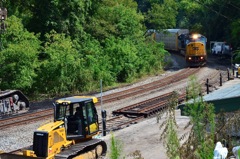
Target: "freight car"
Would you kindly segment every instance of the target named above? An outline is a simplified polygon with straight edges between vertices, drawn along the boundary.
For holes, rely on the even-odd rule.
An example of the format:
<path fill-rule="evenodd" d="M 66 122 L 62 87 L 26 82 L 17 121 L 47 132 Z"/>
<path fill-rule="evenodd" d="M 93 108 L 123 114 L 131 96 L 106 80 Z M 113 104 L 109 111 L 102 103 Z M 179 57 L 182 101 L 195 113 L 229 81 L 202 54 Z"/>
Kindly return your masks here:
<path fill-rule="evenodd" d="M 200 34 L 194 34 L 190 33 L 188 29 L 167 29 L 167 30 L 159 32 L 155 31 L 150 31 L 150 33 L 155 41 L 159 42 L 163 42 L 164 44 L 165 49 L 169 51 L 174 51 L 184 56 L 186 62 L 188 66 L 201 66 L 206 64 L 207 58 L 206 46 L 207 38 L 204 36 Z"/>
<path fill-rule="evenodd" d="M 27 110 L 29 107 L 29 101 L 28 99 L 21 91 L 17 90 L 7 90 L 5 91 L 0 91 L 0 117 L 2 117 L 6 115 L 10 115 L 23 112 Z"/>

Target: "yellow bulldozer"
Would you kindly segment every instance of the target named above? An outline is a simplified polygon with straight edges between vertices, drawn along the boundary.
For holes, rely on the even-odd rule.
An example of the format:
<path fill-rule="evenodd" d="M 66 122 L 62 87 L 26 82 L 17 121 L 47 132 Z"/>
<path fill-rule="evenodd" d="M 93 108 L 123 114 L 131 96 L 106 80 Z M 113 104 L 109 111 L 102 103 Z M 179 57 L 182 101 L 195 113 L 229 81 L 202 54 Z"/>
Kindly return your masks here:
<path fill-rule="evenodd" d="M 40 127 L 34 132 L 33 137 L 33 145 L 28 149 L 22 150 L 22 152 L 17 154 L 8 153 L 4 153 L 0 154 L 0 159 L 62 159 L 95 159 L 105 154 L 107 150 L 107 145 L 103 140 L 93 137 L 99 134 L 99 127 L 98 116 L 97 111 L 95 105 L 98 101 L 97 97 L 84 96 L 73 96 L 59 99 L 54 102 L 54 122 L 49 123 Z"/>

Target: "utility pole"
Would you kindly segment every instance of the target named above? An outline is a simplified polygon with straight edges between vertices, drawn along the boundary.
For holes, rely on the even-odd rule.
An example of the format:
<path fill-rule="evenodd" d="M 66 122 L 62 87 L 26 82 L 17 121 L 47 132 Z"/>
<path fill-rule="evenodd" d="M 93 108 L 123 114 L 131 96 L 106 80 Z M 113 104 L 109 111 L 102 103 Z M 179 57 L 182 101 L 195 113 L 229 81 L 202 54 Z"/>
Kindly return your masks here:
<path fill-rule="evenodd" d="M 102 79 L 100 80 L 101 94 L 101 108 L 102 122 L 102 135 L 105 136 L 106 136 L 106 117 L 107 113 L 106 115 L 106 110 L 103 110 L 102 101 L 103 101 L 102 96 Z"/>

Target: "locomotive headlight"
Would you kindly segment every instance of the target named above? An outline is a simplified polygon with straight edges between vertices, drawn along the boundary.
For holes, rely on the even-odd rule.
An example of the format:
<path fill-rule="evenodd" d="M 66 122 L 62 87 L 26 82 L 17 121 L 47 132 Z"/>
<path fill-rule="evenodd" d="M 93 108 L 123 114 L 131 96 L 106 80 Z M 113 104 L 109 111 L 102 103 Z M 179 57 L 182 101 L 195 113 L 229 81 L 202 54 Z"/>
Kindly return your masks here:
<path fill-rule="evenodd" d="M 61 103 L 64 105 L 68 105 L 68 103 L 66 102 Z"/>
<path fill-rule="evenodd" d="M 200 59 L 203 60 L 203 57 L 201 55 Z"/>
<path fill-rule="evenodd" d="M 198 34 L 193 34 L 192 38 L 196 40 L 197 38 L 198 40 Z"/>
<path fill-rule="evenodd" d="M 190 57 L 187 58 L 190 60 L 192 60 L 192 58 Z"/>

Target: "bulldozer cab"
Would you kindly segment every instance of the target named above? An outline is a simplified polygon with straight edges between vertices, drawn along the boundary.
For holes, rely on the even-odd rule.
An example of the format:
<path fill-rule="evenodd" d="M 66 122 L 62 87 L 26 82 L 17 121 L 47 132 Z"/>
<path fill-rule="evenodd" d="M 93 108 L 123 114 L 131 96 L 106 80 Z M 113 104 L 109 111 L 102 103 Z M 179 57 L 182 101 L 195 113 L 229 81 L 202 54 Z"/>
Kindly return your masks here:
<path fill-rule="evenodd" d="M 85 139 L 90 138 L 98 133 L 99 131 L 98 116 L 97 111 L 95 107 L 95 103 L 97 102 L 97 98 L 95 97 L 81 96 L 74 96 L 72 97 L 62 98 L 56 101 L 55 104 L 55 111 L 54 120 L 57 121 L 63 121 L 67 134 L 67 138 L 68 140 L 75 139 Z"/>

